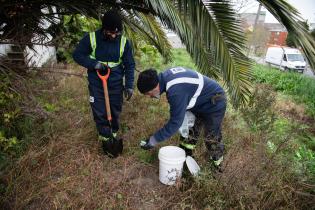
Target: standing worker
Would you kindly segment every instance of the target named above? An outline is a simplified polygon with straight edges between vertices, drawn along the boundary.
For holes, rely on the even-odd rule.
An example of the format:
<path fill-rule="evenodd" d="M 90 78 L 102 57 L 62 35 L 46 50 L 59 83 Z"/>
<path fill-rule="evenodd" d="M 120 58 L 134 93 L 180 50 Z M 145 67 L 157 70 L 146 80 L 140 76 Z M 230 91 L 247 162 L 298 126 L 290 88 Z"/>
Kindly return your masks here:
<path fill-rule="evenodd" d="M 133 93 L 134 74 L 135 66 L 131 44 L 122 33 L 123 28 L 121 16 L 116 11 L 110 10 L 103 15 L 102 22 L 102 28 L 94 32 L 86 34 L 79 43 L 74 52 L 73 55 L 74 60 L 80 65 L 87 68 L 88 72 L 89 89 L 90 97 L 90 103 L 96 125 L 99 135 L 99 140 L 106 141 L 113 137 L 115 138 L 119 129 L 119 116 L 122 110 L 123 92 L 128 102 Z M 98 76 L 97 71 L 102 75 L 108 74 L 108 66 L 110 69 L 110 74 L 107 82 L 109 95 L 111 115 L 112 115 L 112 122 L 110 123 L 107 119 L 104 97 L 104 92 L 102 82 Z M 123 82 L 123 77 L 125 77 L 125 88 Z"/>
<path fill-rule="evenodd" d="M 187 155 L 191 155 L 196 145 L 199 131 L 198 122 L 202 121 L 205 128 L 205 143 L 209 153 L 211 162 L 217 167 L 219 168 L 223 158 L 224 146 L 222 141 L 221 126 L 226 109 L 226 99 L 224 90 L 217 82 L 197 72 L 181 67 L 174 67 L 159 74 L 153 69 L 146 70 L 140 73 L 137 83 L 137 87 L 142 94 L 150 96 L 152 98 L 159 98 L 162 93 L 166 92 L 166 96 L 169 104 L 170 104 L 170 119 L 163 127 L 141 144 L 143 149 L 151 149 L 157 144 L 169 138 L 177 132 L 182 125 L 185 117 L 189 113 L 193 113 L 196 117 L 196 123 L 192 130 L 195 131 L 192 136 L 185 138 L 181 138 L 180 147 L 184 149 Z"/>

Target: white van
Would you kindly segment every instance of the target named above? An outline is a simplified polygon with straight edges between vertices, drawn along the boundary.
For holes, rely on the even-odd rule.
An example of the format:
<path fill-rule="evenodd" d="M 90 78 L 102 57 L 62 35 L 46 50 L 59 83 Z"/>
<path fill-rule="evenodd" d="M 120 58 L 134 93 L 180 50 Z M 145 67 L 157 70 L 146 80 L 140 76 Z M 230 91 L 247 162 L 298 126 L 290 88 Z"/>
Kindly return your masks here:
<path fill-rule="evenodd" d="M 282 47 L 278 46 L 280 47 L 269 47 L 266 54 L 265 61 L 265 62 L 273 65 L 278 66 L 283 70 L 291 70 L 303 73 L 305 69 L 306 65 L 305 59 L 303 57 L 301 53 L 298 49 L 286 47 Z"/>

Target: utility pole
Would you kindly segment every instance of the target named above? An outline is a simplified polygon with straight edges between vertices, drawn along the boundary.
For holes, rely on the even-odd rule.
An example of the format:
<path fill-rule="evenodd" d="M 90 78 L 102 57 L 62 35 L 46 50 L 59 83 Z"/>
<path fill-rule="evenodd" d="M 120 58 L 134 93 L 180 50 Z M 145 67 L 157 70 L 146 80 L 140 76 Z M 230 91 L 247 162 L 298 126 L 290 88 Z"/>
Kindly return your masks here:
<path fill-rule="evenodd" d="M 260 3 L 258 9 L 256 16 L 254 25 L 253 30 L 253 34 L 252 39 L 248 52 L 247 57 L 249 56 L 251 49 L 251 44 L 255 44 L 256 34 L 255 34 L 259 18 L 261 12 L 261 8 L 262 6 Z"/>

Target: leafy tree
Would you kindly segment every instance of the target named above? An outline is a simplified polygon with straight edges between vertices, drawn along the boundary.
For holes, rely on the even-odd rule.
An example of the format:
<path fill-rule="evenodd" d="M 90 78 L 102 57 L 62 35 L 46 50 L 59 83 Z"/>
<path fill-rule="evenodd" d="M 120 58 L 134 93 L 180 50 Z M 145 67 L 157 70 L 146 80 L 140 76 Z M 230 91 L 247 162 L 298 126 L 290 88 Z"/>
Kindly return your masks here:
<path fill-rule="evenodd" d="M 258 24 L 256 29 L 255 32 L 249 31 L 247 31 L 245 32 L 248 40 L 248 46 L 252 45 L 255 46 L 254 51 L 255 54 L 259 56 L 265 52 L 265 47 L 268 41 L 268 40 L 270 33 L 266 27 L 265 28 L 262 24 Z"/>
<path fill-rule="evenodd" d="M 97 29 L 101 26 L 101 22 L 93 18 L 88 18 L 84 16 L 78 14 L 76 15 L 65 15 L 59 25 L 53 25 L 56 29 L 53 37 L 57 50 L 57 58 L 58 62 L 66 62 L 72 59 L 72 53 L 76 45 L 83 36 L 85 32 L 95 31 Z"/>
<path fill-rule="evenodd" d="M 24 37 L 31 37 L 35 35 L 47 36 L 48 29 L 40 24 L 44 20 L 54 25 L 59 23 L 63 15 L 72 15 L 79 14 L 99 19 L 101 14 L 108 9 L 115 8 L 120 11 L 125 23 L 125 31 L 127 36 L 134 41 L 143 40 L 155 46 L 164 57 L 170 57 L 170 49 L 165 34 L 161 28 L 159 22 L 177 33 L 201 72 L 215 78 L 222 78 L 228 88 L 232 99 L 235 105 L 247 102 L 250 94 L 251 79 L 250 62 L 244 54 L 245 40 L 238 16 L 233 9 L 231 1 L 223 0 L 125 0 L 118 1 L 114 0 L 103 1 L 99 0 L 79 0 L 75 1 L 61 0 L 26 0 L 22 1 L 14 0 L 2 0 L 0 14 L 0 40 L 9 39 L 18 40 Z M 312 67 L 315 67 L 315 42 L 300 22 L 301 18 L 297 10 L 284 0 L 257 0 L 268 10 L 285 26 L 290 33 L 294 34 L 294 41 L 300 44 Z"/>

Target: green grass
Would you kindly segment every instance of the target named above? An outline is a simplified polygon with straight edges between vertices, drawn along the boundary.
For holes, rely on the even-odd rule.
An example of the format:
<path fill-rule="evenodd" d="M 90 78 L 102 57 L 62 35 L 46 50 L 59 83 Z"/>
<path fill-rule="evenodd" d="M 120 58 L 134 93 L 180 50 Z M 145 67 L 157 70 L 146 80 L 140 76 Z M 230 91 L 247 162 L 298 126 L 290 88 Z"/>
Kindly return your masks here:
<path fill-rule="evenodd" d="M 282 72 L 277 69 L 273 68 L 269 68 L 260 64 L 256 64 L 253 69 L 254 79 L 257 83 L 266 83 L 270 84 L 274 87 L 276 91 L 279 91 L 292 96 L 295 101 L 299 103 L 304 103 L 307 107 L 307 111 L 310 116 L 315 117 L 315 81 L 314 79 L 298 73 Z"/>
<path fill-rule="evenodd" d="M 139 160 L 140 161 L 144 163 L 148 163 L 148 164 L 152 163 L 157 160 L 157 154 L 155 153 L 150 152 L 142 150 L 138 149 L 140 150 L 135 151 L 135 153 Z"/>
<path fill-rule="evenodd" d="M 160 54 L 154 51 L 152 53 L 152 51 L 148 54 L 141 54 L 139 65 L 139 68 L 142 70 L 149 68 L 154 68 L 158 70 L 158 71 L 162 71 L 168 68 L 170 68 L 176 66 L 180 66 L 192 69 L 196 69 L 198 67 L 196 67 L 187 51 L 184 49 L 172 49 L 173 56 L 173 60 L 170 62 L 166 63 L 165 64 L 163 59 Z"/>

